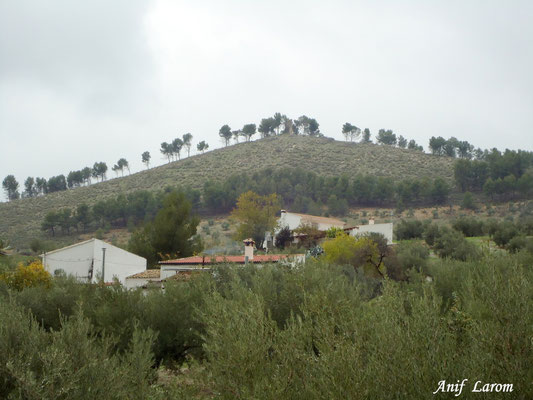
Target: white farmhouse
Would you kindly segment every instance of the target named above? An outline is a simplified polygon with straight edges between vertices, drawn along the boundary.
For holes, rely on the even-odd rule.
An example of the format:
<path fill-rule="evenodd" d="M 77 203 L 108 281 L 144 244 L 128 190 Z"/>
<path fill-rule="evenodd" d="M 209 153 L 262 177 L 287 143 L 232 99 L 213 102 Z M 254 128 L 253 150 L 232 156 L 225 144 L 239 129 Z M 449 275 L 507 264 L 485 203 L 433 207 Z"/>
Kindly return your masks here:
<path fill-rule="evenodd" d="M 369 220 L 369 224 L 365 225 L 358 225 L 351 228 L 344 229 L 348 231 L 350 235 L 355 236 L 361 235 L 367 233 L 375 233 L 382 234 L 386 238 L 388 246 L 393 243 L 393 223 L 387 223 L 375 224 L 372 218 Z"/>
<path fill-rule="evenodd" d="M 278 221 L 278 229 L 288 227 L 291 231 L 299 227 L 306 225 L 312 226 L 320 231 L 326 231 L 333 227 L 340 228 L 344 228 L 345 222 L 338 219 L 311 215 L 298 213 L 289 212 L 285 210 L 281 210 L 281 215 Z"/>
<path fill-rule="evenodd" d="M 124 285 L 127 277 L 142 272 L 146 270 L 147 263 L 146 259 L 126 251 L 122 249 L 95 238 L 43 254 L 41 255 L 44 268 L 52 275 L 57 272 L 62 271 L 68 275 L 76 277 L 79 281 L 89 283 L 95 283 L 102 279 L 105 283 L 112 282 L 116 278 Z"/>

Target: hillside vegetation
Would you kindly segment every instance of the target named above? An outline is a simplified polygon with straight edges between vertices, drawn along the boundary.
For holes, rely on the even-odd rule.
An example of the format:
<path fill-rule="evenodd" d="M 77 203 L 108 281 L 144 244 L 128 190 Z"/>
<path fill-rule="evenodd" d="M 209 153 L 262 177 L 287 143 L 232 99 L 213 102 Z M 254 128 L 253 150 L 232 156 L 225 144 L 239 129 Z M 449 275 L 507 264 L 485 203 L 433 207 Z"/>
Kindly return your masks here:
<path fill-rule="evenodd" d="M 266 168 L 299 167 L 325 176 L 338 175 L 345 173 L 351 176 L 358 174 L 385 176 L 396 178 L 442 177 L 451 183 L 453 178 L 453 158 L 426 154 L 419 151 L 402 149 L 383 145 L 341 142 L 333 139 L 283 135 L 245 143 L 237 144 L 187 158 L 127 176 L 71 190 L 52 193 L 34 198 L 28 198 L 0 204 L 0 236 L 6 237 L 15 245 L 25 244 L 33 237 L 41 235 L 39 226 L 47 212 L 65 207 L 74 208 L 82 202 L 92 205 L 99 200 L 139 190 L 160 190 L 167 186 L 189 186 L 200 190 L 207 180 L 222 180 L 235 173 L 242 172 L 252 173 Z"/>

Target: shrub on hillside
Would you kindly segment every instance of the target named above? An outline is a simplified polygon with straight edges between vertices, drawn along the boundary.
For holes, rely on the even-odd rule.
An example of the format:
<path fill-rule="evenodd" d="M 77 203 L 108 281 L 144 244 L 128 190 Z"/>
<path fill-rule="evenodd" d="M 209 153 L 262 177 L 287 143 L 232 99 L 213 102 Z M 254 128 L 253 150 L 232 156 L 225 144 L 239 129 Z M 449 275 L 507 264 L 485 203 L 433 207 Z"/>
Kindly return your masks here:
<path fill-rule="evenodd" d="M 421 243 L 412 243 L 400 242 L 396 248 L 396 252 L 399 263 L 404 270 L 407 270 L 412 268 L 419 272 L 424 271 L 427 265 L 427 261 L 429 256 L 429 249 Z"/>
<path fill-rule="evenodd" d="M 416 239 L 422 238 L 424 230 L 424 225 L 422 221 L 418 220 L 402 220 L 395 225 L 395 231 L 397 240 L 401 240 Z"/>
<path fill-rule="evenodd" d="M 463 217 L 454 221 L 452 225 L 453 229 L 454 229 L 462 233 L 464 236 L 469 237 L 482 236 L 484 231 L 484 225 L 482 221 L 478 219 L 471 217 Z"/>
<path fill-rule="evenodd" d="M 494 233 L 493 238 L 494 241 L 498 246 L 503 247 L 507 245 L 510 241 L 513 238 L 519 234 L 519 232 L 517 228 L 512 222 L 508 221 L 503 222 L 499 223 Z"/>
<path fill-rule="evenodd" d="M 448 229 L 441 229 L 433 247 L 438 256 L 442 258 L 449 258 L 464 261 L 476 259 L 481 256 L 479 249 L 475 244 L 468 242 L 462 234 L 462 233 Z"/>

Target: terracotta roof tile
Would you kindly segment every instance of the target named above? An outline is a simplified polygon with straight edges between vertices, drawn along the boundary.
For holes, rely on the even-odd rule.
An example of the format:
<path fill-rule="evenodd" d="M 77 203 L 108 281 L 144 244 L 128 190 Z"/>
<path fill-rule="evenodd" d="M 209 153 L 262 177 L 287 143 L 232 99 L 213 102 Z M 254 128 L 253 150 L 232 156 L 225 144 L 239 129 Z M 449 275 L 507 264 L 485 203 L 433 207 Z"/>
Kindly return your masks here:
<path fill-rule="evenodd" d="M 134 279 L 142 279 L 159 278 L 160 276 L 160 270 L 158 269 L 148 269 L 144 271 L 127 277 L 127 279 L 133 278 Z"/>
<path fill-rule="evenodd" d="M 208 257 L 196 256 L 170 260 L 162 261 L 158 264 L 169 265 L 203 264 L 236 263 L 244 263 L 245 261 L 244 255 L 240 255 L 238 256 L 220 256 Z M 281 260 L 293 257 L 304 256 L 301 254 L 290 255 L 284 254 L 276 254 L 274 255 L 254 255 L 253 262 L 251 259 L 250 262 L 257 263 L 277 262 Z"/>

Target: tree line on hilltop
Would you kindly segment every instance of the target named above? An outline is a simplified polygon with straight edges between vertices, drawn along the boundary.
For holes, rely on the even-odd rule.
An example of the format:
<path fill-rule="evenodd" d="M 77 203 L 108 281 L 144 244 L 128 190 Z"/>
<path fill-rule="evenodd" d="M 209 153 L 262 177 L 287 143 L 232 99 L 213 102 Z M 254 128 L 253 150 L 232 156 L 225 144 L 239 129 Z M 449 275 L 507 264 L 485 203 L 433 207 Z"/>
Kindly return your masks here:
<path fill-rule="evenodd" d="M 501 197 L 510 192 L 523 191 L 531 186 L 533 178 L 530 172 L 521 182 L 518 182 L 532 163 L 532 152 L 506 150 L 503 154 L 496 149 L 484 150 L 475 147 L 467 141 L 461 141 L 454 137 L 447 138 L 432 136 L 429 141 L 428 150 L 434 155 L 454 157 L 460 159 L 455 166 L 457 187 L 462 191 L 483 191 L 491 197 Z M 41 177 L 28 177 L 25 181 L 22 196 L 19 191 L 19 184 L 13 174 L 6 176 L 2 184 L 8 199 L 13 200 L 23 197 L 32 197 L 92 184 L 92 178 L 102 182 L 107 179 L 108 165 L 104 162 L 96 162 L 93 166 L 70 172 L 67 176 L 63 174 L 46 179 Z M 323 137 L 318 120 L 305 115 L 292 119 L 281 113 L 275 113 L 273 117 L 262 118 L 258 126 L 254 123 L 245 124 L 242 128 L 233 130 L 227 123 L 219 129 L 219 135 L 227 147 L 232 139 L 237 143 L 242 136 L 247 142 L 258 132 L 262 138 L 285 134 Z M 160 151 L 168 162 L 181 159 L 182 150 L 186 151 L 188 157 L 192 146 L 193 134 L 187 133 L 180 137 L 176 138 L 169 142 L 161 142 Z M 401 135 L 396 135 L 391 129 L 380 129 L 375 138 L 376 144 L 424 152 L 424 148 L 413 140 L 409 140 Z M 346 121 L 342 126 L 341 132 L 346 141 L 360 141 L 360 143 L 372 143 L 370 128 L 362 129 Z M 122 177 L 125 171 L 130 172 L 130 164 L 125 158 L 121 158 L 110 169 Z M 149 169 L 152 156 L 148 150 L 141 154 L 141 162 Z M 203 139 L 196 146 L 197 150 L 202 153 L 209 149 L 209 144 Z M 515 165 L 510 168 L 508 164 Z"/>

